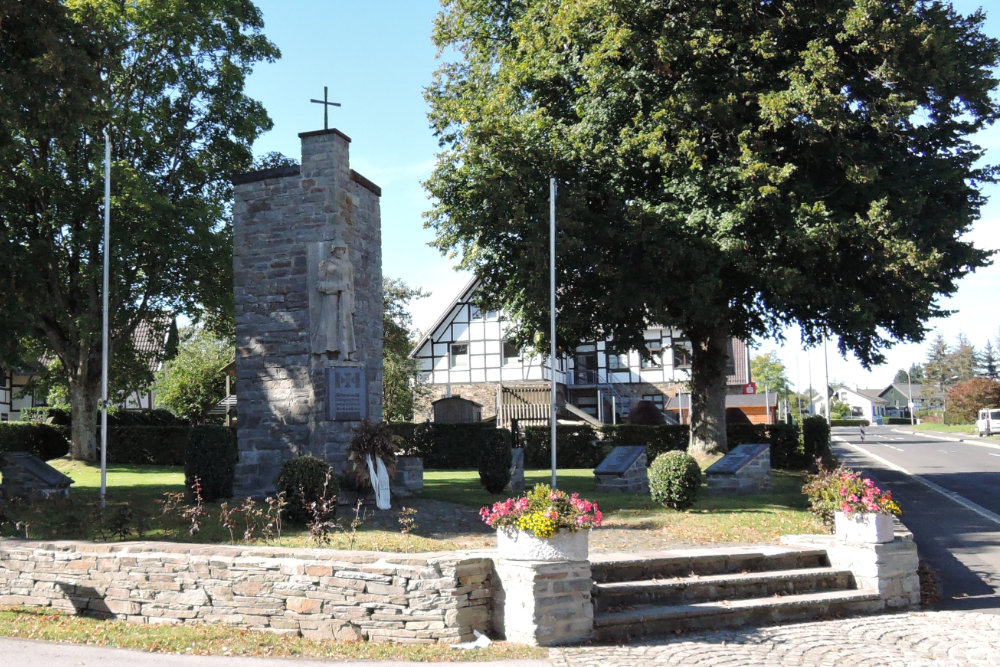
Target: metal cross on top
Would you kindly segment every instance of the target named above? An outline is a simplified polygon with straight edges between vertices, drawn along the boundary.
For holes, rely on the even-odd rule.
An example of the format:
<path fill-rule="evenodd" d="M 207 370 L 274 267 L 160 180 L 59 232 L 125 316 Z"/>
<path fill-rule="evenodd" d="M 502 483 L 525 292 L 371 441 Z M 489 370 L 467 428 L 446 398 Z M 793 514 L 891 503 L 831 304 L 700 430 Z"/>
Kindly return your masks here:
<path fill-rule="evenodd" d="M 329 129 L 328 124 L 328 110 L 329 106 L 341 107 L 341 104 L 336 102 L 331 102 L 327 100 L 328 92 L 328 87 L 324 85 L 324 96 L 322 100 L 315 99 L 311 99 L 310 102 L 315 103 L 323 104 L 324 116 L 324 130 Z"/>

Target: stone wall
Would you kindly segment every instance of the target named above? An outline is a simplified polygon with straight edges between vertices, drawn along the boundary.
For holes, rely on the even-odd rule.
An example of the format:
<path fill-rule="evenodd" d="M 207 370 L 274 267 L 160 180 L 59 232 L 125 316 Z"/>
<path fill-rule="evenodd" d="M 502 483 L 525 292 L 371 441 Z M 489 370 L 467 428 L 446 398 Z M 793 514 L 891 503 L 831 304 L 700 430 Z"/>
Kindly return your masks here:
<path fill-rule="evenodd" d="M 486 631 L 490 624 L 492 560 L 470 553 L 396 554 L 260 547 L 210 546 L 147 542 L 108 544 L 0 539 L 0 605 L 28 605 L 73 611 L 143 623 L 185 623 L 220 622 L 243 628 L 329 639 L 422 643 L 467 641 L 473 638 L 473 630 Z"/>
<path fill-rule="evenodd" d="M 349 168 L 349 138 L 336 130 L 302 133 L 302 167 L 283 167 L 241 176 L 234 180 L 234 280 L 236 324 L 236 385 L 240 458 L 236 471 L 235 495 L 260 497 L 272 491 L 282 462 L 297 455 L 310 454 L 329 461 L 340 473 L 346 469 L 346 451 L 354 421 L 328 420 L 327 372 L 335 366 L 362 368 L 367 390 L 363 398 L 369 419 L 381 420 L 382 337 L 380 189 Z M 310 335 L 310 293 L 316 289 L 310 281 L 310 252 L 335 239 L 345 242 L 353 269 L 355 310 L 353 320 L 357 350 L 352 359 L 333 359 L 313 352 Z"/>

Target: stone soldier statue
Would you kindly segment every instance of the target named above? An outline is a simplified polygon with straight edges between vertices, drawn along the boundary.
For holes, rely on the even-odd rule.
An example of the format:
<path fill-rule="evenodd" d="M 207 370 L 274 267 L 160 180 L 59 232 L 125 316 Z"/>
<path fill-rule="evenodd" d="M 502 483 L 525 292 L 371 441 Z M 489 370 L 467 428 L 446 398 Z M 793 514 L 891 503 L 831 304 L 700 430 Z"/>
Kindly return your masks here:
<path fill-rule="evenodd" d="M 313 332 L 313 352 L 331 354 L 334 359 L 351 360 L 357 349 L 355 342 L 353 315 L 355 310 L 353 269 L 346 243 L 338 239 L 331 243 L 329 256 L 320 259 L 317 269 L 317 281 L 316 288 L 319 293 L 319 303 L 318 322 Z"/>

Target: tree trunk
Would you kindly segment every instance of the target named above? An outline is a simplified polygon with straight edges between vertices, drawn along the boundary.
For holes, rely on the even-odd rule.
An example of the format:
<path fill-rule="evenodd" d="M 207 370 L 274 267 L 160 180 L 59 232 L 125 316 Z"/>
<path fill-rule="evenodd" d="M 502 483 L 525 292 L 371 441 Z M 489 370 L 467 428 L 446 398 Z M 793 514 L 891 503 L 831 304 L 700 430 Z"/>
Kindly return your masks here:
<path fill-rule="evenodd" d="M 69 383 L 69 389 L 71 409 L 71 439 L 70 454 L 72 459 L 93 462 L 98 461 L 97 426 L 98 405 L 100 396 L 100 379 L 96 382 L 83 380 L 78 382 L 71 379 Z"/>
<path fill-rule="evenodd" d="M 704 331 L 688 332 L 692 345 L 692 368 L 689 454 L 694 455 L 725 454 L 728 450 L 725 413 L 726 385 L 726 369 L 728 358 L 728 333 L 725 327 L 718 326 Z"/>

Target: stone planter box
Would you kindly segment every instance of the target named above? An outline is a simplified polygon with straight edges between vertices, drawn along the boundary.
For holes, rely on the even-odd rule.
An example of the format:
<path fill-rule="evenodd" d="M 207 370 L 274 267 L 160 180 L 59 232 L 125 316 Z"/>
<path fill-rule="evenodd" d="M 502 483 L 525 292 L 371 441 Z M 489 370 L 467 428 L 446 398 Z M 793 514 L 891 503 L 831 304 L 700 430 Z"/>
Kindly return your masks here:
<path fill-rule="evenodd" d="M 501 559 L 520 561 L 587 561 L 589 553 L 589 531 L 581 530 L 574 532 L 560 532 L 550 538 L 540 538 L 520 530 L 500 527 L 497 531 L 497 542 L 498 554 Z"/>
<path fill-rule="evenodd" d="M 894 540 L 894 521 L 892 515 L 873 513 L 854 513 L 849 515 L 838 511 L 835 515 L 835 533 L 838 541 L 860 543 L 886 543 Z"/>

